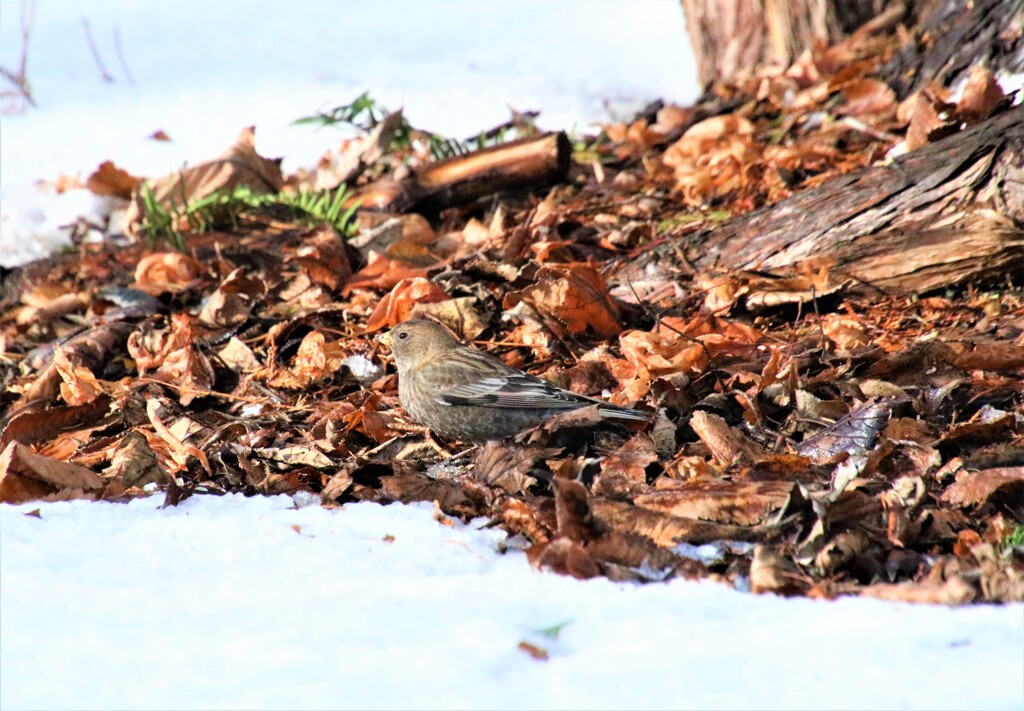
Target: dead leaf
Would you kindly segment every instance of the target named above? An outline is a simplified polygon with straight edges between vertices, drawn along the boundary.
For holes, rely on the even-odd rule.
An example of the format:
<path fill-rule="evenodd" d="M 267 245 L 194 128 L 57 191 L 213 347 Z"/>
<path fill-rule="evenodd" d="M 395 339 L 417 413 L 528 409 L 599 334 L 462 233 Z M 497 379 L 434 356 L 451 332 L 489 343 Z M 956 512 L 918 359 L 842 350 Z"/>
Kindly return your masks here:
<path fill-rule="evenodd" d="M 960 99 L 956 107 L 956 114 L 962 118 L 975 121 L 984 118 L 990 114 L 992 110 L 1006 98 L 1001 87 L 990 70 L 980 64 L 972 67 Z"/>
<path fill-rule="evenodd" d="M 95 497 L 105 486 L 105 481 L 93 472 L 82 467 L 35 454 L 27 447 L 17 442 L 11 442 L 0 455 L 0 501 L 13 504 L 59 495 L 63 498 L 81 498 L 87 496 Z"/>
<path fill-rule="evenodd" d="M 574 334 L 583 334 L 589 331 L 602 338 L 612 338 L 621 332 L 618 309 L 608 296 L 604 279 L 598 270 L 587 263 L 555 266 L 545 266 L 538 273 L 534 284 L 520 291 L 507 294 L 503 303 L 504 308 L 510 309 L 523 301 L 540 313 L 565 327 L 568 332 Z"/>
<path fill-rule="evenodd" d="M 525 641 L 521 641 L 517 646 L 518 649 L 526 653 L 535 660 L 545 661 L 549 659 L 549 654 L 546 649 Z"/>
<path fill-rule="evenodd" d="M 895 602 L 905 602 L 919 604 L 934 604 L 952 606 L 967 604 L 974 600 L 977 595 L 976 589 L 961 576 L 954 576 L 940 583 L 926 581 L 918 583 L 910 582 L 896 584 L 878 583 L 862 588 L 860 595 Z"/>
<path fill-rule="evenodd" d="M 110 161 L 104 161 L 89 177 L 86 182 L 85 187 L 97 195 L 117 197 L 126 200 L 130 199 L 133 191 L 137 188 L 142 180 L 117 167 Z"/>
<path fill-rule="evenodd" d="M 103 473 L 109 476 L 119 478 L 125 487 L 142 487 L 150 483 L 169 483 L 170 475 L 161 468 L 156 455 L 150 447 L 144 435 L 134 430 L 125 435 L 112 456 L 110 465 Z"/>
<path fill-rule="evenodd" d="M 217 192 L 229 192 L 238 187 L 245 186 L 257 194 L 279 192 L 284 183 L 280 168 L 280 161 L 263 158 L 255 151 L 255 127 L 247 127 L 241 131 L 234 145 L 217 159 L 188 168 L 151 182 L 150 186 L 157 201 L 173 215 L 184 206 Z M 126 220 L 129 232 L 133 234 L 138 230 L 145 212 L 143 196 L 137 190 L 134 198 L 126 213 Z M 188 224 L 177 226 L 182 229 L 189 229 Z"/>
<path fill-rule="evenodd" d="M 177 293 L 189 288 L 204 272 L 202 265 L 192 257 L 178 252 L 162 252 L 146 255 L 138 262 L 135 272 L 135 287 L 149 294 L 158 296 L 166 292 Z"/>
<path fill-rule="evenodd" d="M 670 488 L 639 495 L 633 499 L 637 506 L 670 514 L 679 517 L 739 525 L 753 525 L 765 522 L 767 518 L 789 507 L 797 491 L 796 483 L 784 481 L 758 481 L 696 480 L 679 482 Z"/>
<path fill-rule="evenodd" d="M 415 306 L 419 304 L 427 304 L 450 300 L 449 295 L 441 288 L 421 277 L 407 279 L 403 279 L 380 301 L 368 320 L 364 333 L 371 333 L 386 327 L 390 328 L 409 319 Z"/>
<path fill-rule="evenodd" d="M 978 471 L 963 470 L 958 474 L 954 483 L 947 487 L 940 497 L 942 501 L 958 507 L 976 506 L 988 501 L 997 494 L 1009 500 L 1024 501 L 1024 466 L 995 468 Z"/>
<path fill-rule="evenodd" d="M 791 595 L 803 593 L 807 588 L 806 577 L 802 575 L 793 561 L 780 552 L 762 544 L 758 544 L 754 548 L 750 569 L 750 580 L 751 592 L 756 594 L 771 593 L 782 595 Z"/>
<path fill-rule="evenodd" d="M 763 459 L 765 455 L 763 449 L 743 435 L 740 431 L 729 426 L 724 419 L 719 416 L 699 410 L 693 413 L 690 419 L 690 425 L 701 440 L 708 446 L 717 462 L 725 466 L 730 466 L 737 463 L 753 464 Z"/>
<path fill-rule="evenodd" d="M 855 116 L 868 115 L 875 119 L 879 117 L 894 113 L 896 108 L 895 93 L 888 85 L 880 80 L 872 78 L 862 78 L 847 83 L 840 90 L 844 103 L 837 111 L 842 114 Z"/>

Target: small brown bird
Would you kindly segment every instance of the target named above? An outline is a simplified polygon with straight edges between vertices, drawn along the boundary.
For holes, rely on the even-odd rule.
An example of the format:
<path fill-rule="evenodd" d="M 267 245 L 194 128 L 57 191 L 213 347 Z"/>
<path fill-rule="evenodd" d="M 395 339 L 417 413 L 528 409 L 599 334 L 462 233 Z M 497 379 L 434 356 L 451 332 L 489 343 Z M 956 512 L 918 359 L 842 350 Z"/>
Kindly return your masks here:
<path fill-rule="evenodd" d="M 412 419 L 441 436 L 466 441 L 487 441 L 513 435 L 549 420 L 559 414 L 595 405 L 602 417 L 632 420 L 650 420 L 648 413 L 626 409 L 561 389 L 541 379 L 511 367 L 483 351 L 460 344 L 442 326 L 429 320 L 415 319 L 400 324 L 391 330 L 388 339 L 398 371 L 400 401 Z"/>

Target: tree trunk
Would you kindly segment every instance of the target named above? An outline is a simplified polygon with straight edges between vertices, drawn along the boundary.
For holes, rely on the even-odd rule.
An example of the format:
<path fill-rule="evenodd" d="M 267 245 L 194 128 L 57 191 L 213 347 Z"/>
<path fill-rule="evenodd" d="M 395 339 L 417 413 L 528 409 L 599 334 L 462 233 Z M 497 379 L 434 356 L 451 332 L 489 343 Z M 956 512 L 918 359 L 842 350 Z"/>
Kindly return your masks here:
<path fill-rule="evenodd" d="M 706 87 L 716 81 L 733 81 L 745 78 L 766 65 L 785 69 L 802 53 L 820 43 L 831 44 L 878 14 L 886 4 L 883 0 L 681 0 L 690 39 L 697 63 L 699 81 Z M 894 3 L 904 8 L 905 3 Z"/>
<path fill-rule="evenodd" d="M 1024 104 L 994 115 L 971 128 L 912 151 L 889 165 L 873 167 L 846 175 L 721 225 L 718 229 L 693 237 L 686 248 L 689 262 L 701 270 L 789 269 L 812 257 L 865 287 L 891 292 L 925 292 L 968 281 L 997 281 L 1024 271 Z M 901 99 L 933 82 L 948 88 L 958 83 L 980 64 L 995 73 L 1024 71 L 1024 0 L 976 0 L 967 3 L 944 0 L 910 0 L 889 6 L 882 17 L 872 18 L 871 27 L 894 27 L 898 17 L 914 22 L 914 29 L 876 75 L 895 89 Z M 785 65 L 817 41 L 833 41 L 878 9 L 869 0 L 796 0 L 790 3 L 767 0 L 682 0 L 703 80 L 743 78 L 766 64 Z M 674 260 L 678 252 L 656 250 L 650 258 Z"/>

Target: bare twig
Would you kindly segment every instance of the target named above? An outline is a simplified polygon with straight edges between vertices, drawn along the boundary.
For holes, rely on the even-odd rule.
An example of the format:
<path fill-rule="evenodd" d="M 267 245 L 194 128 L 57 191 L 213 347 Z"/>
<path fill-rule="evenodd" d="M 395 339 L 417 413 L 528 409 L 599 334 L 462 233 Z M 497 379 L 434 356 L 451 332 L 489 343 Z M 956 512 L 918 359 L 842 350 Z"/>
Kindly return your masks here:
<path fill-rule="evenodd" d="M 649 307 L 647 303 L 641 300 L 631 281 L 627 278 L 626 283 L 640 307 L 648 317 L 655 321 L 658 327 L 662 327 L 678 335 L 684 340 L 700 347 L 703 352 L 708 359 L 709 365 L 715 360 L 704 342 L 676 328 L 670 324 L 664 321 L 660 314 L 655 314 Z"/>
<path fill-rule="evenodd" d="M 87 19 L 83 18 L 81 21 L 89 48 L 95 62 L 100 70 L 102 79 L 108 83 L 114 83 L 114 78 L 107 70 L 101 58 L 93 37 L 90 26 Z"/>
<path fill-rule="evenodd" d="M 33 107 L 37 107 L 27 79 L 27 62 L 29 41 L 36 8 L 36 0 L 22 0 L 21 9 L 21 26 L 22 46 L 18 68 L 16 72 L 0 66 L 0 74 L 16 88 L 2 91 L 0 95 L 5 98 L 16 97 Z M 25 109 L 23 105 L 11 110 L 15 113 L 19 113 Z"/>
<path fill-rule="evenodd" d="M 136 83 L 132 74 L 127 64 L 124 54 L 120 34 L 118 28 L 115 27 L 113 31 L 115 52 L 123 72 L 129 84 L 134 85 Z"/>

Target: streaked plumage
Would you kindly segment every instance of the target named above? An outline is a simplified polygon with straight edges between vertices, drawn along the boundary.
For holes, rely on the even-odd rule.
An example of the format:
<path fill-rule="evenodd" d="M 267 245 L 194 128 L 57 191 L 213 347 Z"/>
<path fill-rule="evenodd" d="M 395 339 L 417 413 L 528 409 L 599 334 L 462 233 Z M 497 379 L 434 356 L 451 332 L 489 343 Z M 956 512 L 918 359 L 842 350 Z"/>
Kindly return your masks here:
<path fill-rule="evenodd" d="M 390 331 L 390 343 L 398 372 L 400 401 L 412 419 L 442 436 L 468 441 L 485 441 L 512 435 L 542 423 L 559 414 L 594 405 L 603 417 L 633 420 L 649 420 L 649 414 L 623 408 L 561 389 L 541 379 L 508 366 L 485 352 L 460 344 L 439 324 L 427 320 L 417 319 L 400 324 Z"/>

